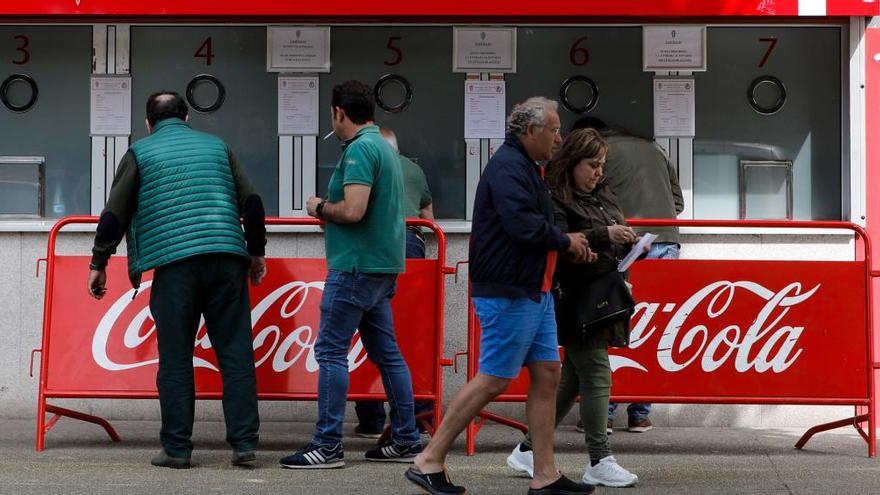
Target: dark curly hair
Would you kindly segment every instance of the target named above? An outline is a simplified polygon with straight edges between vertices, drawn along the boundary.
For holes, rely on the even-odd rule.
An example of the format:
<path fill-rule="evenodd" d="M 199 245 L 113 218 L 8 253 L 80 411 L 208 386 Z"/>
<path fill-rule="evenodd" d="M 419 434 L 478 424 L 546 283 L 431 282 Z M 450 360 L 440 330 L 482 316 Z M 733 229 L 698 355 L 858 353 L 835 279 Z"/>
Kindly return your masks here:
<path fill-rule="evenodd" d="M 567 203 L 571 203 L 573 199 L 574 186 L 573 169 L 584 159 L 593 159 L 607 153 L 608 149 L 607 141 L 594 128 L 586 128 L 573 131 L 564 140 L 561 147 L 547 167 L 546 176 L 546 181 L 550 189 L 555 192 Z"/>

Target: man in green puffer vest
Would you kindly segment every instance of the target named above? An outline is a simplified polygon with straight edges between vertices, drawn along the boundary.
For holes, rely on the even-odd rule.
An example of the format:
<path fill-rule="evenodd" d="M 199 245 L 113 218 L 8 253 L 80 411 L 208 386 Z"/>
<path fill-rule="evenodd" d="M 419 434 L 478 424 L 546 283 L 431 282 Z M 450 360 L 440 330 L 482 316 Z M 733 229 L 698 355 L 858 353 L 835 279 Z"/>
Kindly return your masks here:
<path fill-rule="evenodd" d="M 148 97 L 146 124 L 150 135 L 132 145 L 122 159 L 97 228 L 88 282 L 90 294 L 100 300 L 106 292 L 106 264 L 125 234 L 127 238 L 129 277 L 137 293 L 143 271 L 155 270 L 153 280 L 143 285 L 151 288 L 150 310 L 156 325 L 159 359 L 157 378 L 162 423 L 160 435 L 162 450 L 151 462 L 159 467 L 190 468 L 195 394 L 193 367 L 193 348 L 201 317 L 204 316 L 207 332 L 218 359 L 223 385 L 223 407 L 234 466 L 254 462 L 259 426 L 249 300 L 247 281 L 259 285 L 266 272 L 264 257 L 266 238 L 264 205 L 224 142 L 215 136 L 195 131 L 187 123 L 189 109 L 179 94 L 163 91 Z"/>

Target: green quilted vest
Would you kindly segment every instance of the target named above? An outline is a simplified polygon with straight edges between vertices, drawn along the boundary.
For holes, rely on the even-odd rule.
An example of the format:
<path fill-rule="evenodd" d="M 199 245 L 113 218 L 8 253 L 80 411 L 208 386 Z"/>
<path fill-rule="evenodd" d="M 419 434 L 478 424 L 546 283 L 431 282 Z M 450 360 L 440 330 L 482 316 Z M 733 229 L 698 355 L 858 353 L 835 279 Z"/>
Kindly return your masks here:
<path fill-rule="evenodd" d="M 237 205 L 236 187 L 228 159 L 228 152 L 225 143 L 217 137 L 192 130 L 183 120 L 172 118 L 158 122 L 150 135 L 130 146 L 137 160 L 140 183 L 138 193 L 136 211 L 129 227 L 127 238 L 129 276 L 137 286 L 142 272 L 193 256 L 212 253 L 226 253 L 248 257 Z"/>

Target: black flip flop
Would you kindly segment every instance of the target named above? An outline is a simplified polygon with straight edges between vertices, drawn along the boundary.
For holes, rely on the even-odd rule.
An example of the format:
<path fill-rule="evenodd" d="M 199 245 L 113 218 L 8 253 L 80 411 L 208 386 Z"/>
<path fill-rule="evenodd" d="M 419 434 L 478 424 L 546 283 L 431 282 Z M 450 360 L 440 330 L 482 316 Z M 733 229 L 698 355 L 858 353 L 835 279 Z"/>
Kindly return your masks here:
<path fill-rule="evenodd" d="M 528 495 L 589 495 L 595 491 L 595 487 L 581 483 L 575 482 L 563 476 L 549 485 L 539 489 L 531 488 L 527 491 Z"/>
<path fill-rule="evenodd" d="M 409 468 L 405 473 L 405 477 L 410 481 L 431 495 L 463 495 L 467 493 L 466 489 L 462 486 L 458 486 L 451 483 L 445 470 L 440 472 L 434 473 L 424 474 L 413 468 Z"/>

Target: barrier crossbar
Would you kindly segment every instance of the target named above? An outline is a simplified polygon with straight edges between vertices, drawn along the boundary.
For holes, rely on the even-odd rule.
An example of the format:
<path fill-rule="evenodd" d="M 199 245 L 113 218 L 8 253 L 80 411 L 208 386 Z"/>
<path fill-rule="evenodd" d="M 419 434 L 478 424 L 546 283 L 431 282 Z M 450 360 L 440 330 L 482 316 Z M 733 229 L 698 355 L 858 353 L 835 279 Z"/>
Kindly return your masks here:
<path fill-rule="evenodd" d="M 800 450 L 817 433 L 852 425 L 867 443 L 869 457 L 876 457 L 876 433 L 874 373 L 880 366 L 874 359 L 872 281 L 880 272 L 873 269 L 871 239 L 863 227 L 847 222 L 820 221 L 631 219 L 628 224 L 635 227 L 710 227 L 850 230 L 863 245 L 855 261 L 640 260 L 632 267 L 630 275 L 637 304 L 632 324 L 630 348 L 608 351 L 614 376 L 611 402 L 785 405 L 854 405 L 854 416 L 808 429 L 794 446 Z M 475 454 L 478 431 L 489 421 L 527 432 L 527 425 L 515 419 L 483 409 L 468 426 L 466 433 L 466 455 Z M 480 327 L 471 302 L 468 308 L 467 379 L 471 380 L 478 372 Z M 525 369 L 495 401 L 500 402 L 526 402 L 529 380 Z M 827 366 L 827 357 L 833 357 L 836 366 Z"/>
<path fill-rule="evenodd" d="M 60 219 L 49 234 L 46 258 L 38 261 L 47 262 L 41 347 L 31 354 L 31 376 L 36 355 L 40 354 L 40 363 L 35 450 L 43 451 L 46 435 L 62 416 L 89 422 L 103 427 L 114 442 L 121 439 L 107 419 L 49 404 L 48 399 L 78 398 L 101 399 L 158 399 L 155 383 L 157 356 L 154 327 L 148 309 L 151 274 L 145 274 L 139 293 L 129 286 L 125 257 L 112 257 L 107 267 L 108 279 L 107 294 L 99 302 L 90 297 L 86 288 L 89 257 L 56 254 L 57 237 L 63 228 L 74 224 L 97 224 L 97 216 L 71 216 Z M 319 326 L 319 303 L 327 268 L 324 258 L 267 258 L 268 274 L 261 285 L 250 290 L 259 400 L 317 400 L 317 363 L 312 350 Z M 436 239 L 436 258 L 407 260 L 407 273 L 401 274 L 392 306 L 398 343 L 412 373 L 415 400 L 433 402 L 433 409 L 416 418 L 431 434 L 441 420 L 443 380 L 442 368 L 453 363 L 443 356 L 443 326 L 446 276 L 455 272 L 446 265 L 446 237 L 437 224 L 429 220 L 407 219 L 407 226 L 431 229 Z M 349 352 L 350 386 L 348 400 L 387 400 L 378 371 L 369 361 L 358 337 Z M 194 344 L 194 362 L 197 400 L 222 398 L 222 386 L 210 342 L 202 324 Z M 321 221 L 309 218 L 266 218 L 267 226 L 319 226 Z"/>

